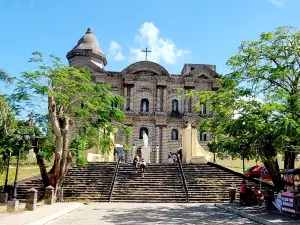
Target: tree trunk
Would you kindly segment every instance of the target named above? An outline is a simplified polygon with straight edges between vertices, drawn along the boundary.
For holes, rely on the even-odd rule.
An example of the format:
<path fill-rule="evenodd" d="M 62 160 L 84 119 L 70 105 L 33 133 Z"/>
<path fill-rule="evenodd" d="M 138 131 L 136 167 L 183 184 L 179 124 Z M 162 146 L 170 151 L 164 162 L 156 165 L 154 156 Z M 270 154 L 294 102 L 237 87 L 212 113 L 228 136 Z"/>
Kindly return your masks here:
<path fill-rule="evenodd" d="M 276 151 L 273 147 L 273 146 L 269 144 L 270 145 L 265 146 L 265 148 L 261 150 L 261 154 L 262 152 L 264 166 L 265 166 L 271 178 L 274 185 L 277 189 L 283 189 L 284 185 L 284 183 L 282 179 L 281 180 L 281 175 L 279 174 L 280 170 L 279 169 L 279 165 L 276 156 Z"/>
<path fill-rule="evenodd" d="M 39 153 L 40 148 L 39 145 L 39 140 L 37 139 L 33 139 L 32 142 L 34 147 L 33 148 L 35 155 L 36 155 L 37 163 L 40 169 L 40 175 L 41 175 L 44 186 L 44 188 L 48 187 L 50 185 L 49 180 L 48 173 L 47 175 L 46 165 L 44 159 Z"/>
<path fill-rule="evenodd" d="M 285 152 L 284 161 L 284 169 L 293 169 L 295 168 L 295 164 L 296 154 L 295 152 L 291 152 L 287 151 Z"/>
<path fill-rule="evenodd" d="M 61 187 L 63 183 L 65 176 L 67 175 L 68 169 L 71 165 L 72 159 L 71 155 L 69 151 L 69 134 L 73 123 L 72 123 L 71 119 L 64 114 L 63 108 L 55 103 L 54 97 L 49 97 L 48 101 L 49 113 L 49 118 L 55 137 L 56 146 L 55 157 L 53 166 L 47 175 L 49 180 L 49 184 L 55 188 L 54 194 L 57 201 L 63 196 L 60 196 L 61 191 Z"/>

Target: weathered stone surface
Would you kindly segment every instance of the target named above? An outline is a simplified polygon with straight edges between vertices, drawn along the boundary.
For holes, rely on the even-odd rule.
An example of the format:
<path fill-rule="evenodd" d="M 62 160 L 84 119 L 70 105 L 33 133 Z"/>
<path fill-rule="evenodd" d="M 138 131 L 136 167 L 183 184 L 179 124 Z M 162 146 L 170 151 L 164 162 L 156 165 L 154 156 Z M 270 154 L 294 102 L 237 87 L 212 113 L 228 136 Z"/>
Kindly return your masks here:
<path fill-rule="evenodd" d="M 17 210 L 19 206 L 19 200 L 9 200 L 7 203 L 7 211 L 9 211 L 9 212 Z"/>
<path fill-rule="evenodd" d="M 0 194 L 0 203 L 6 203 L 8 200 L 8 193 L 2 192 Z"/>
<path fill-rule="evenodd" d="M 193 105 L 196 101 L 195 97 L 184 98 L 184 94 L 193 91 L 198 91 L 203 90 L 212 91 L 217 89 L 216 82 L 217 73 L 215 65 L 199 64 L 185 64 L 180 74 L 171 74 L 163 67 L 156 63 L 148 61 L 142 61 L 134 63 L 125 68 L 120 72 L 105 71 L 106 59 L 104 56 L 96 57 L 90 55 L 90 49 L 80 49 L 86 53 L 74 54 L 68 53 L 68 58 L 70 65 L 89 68 L 93 74 L 96 82 L 101 82 L 110 84 L 112 93 L 121 95 L 126 99 L 126 103 L 119 107 L 126 113 L 127 117 L 125 124 L 131 127 L 133 131 L 131 137 L 126 137 L 119 132 L 116 135 L 116 142 L 119 144 L 135 145 L 137 153 L 140 153 L 143 141 L 140 135 L 140 129 L 144 127 L 148 129 L 149 145 L 151 148 L 151 161 L 156 162 L 156 146 L 159 145 L 159 162 L 166 162 L 168 153 L 171 151 L 176 152 L 181 146 L 181 138 L 180 131 L 184 128 L 186 121 L 196 125 L 202 119 L 209 115 L 208 107 L 203 107 L 206 109 L 201 112 L 201 116 L 193 110 Z M 146 112 L 143 112 L 142 99 L 147 99 L 148 104 Z M 133 154 L 128 152 L 124 158 L 128 163 L 132 158 Z M 178 138 L 172 138 L 172 130 L 178 130 Z M 95 37 L 87 40 L 86 44 L 93 45 Z M 199 143 L 206 149 L 206 140 Z M 97 51 L 101 52 L 98 45 L 94 45 Z M 172 104 L 173 100 L 177 102 L 176 107 Z M 177 93 L 179 88 L 183 90 L 181 93 Z M 91 35 L 90 33 L 85 35 Z"/>
<path fill-rule="evenodd" d="M 45 190 L 44 203 L 47 205 L 52 205 L 54 202 L 54 189 L 50 184 Z"/>
<path fill-rule="evenodd" d="M 26 198 L 26 202 L 25 209 L 29 210 L 30 211 L 34 211 L 36 208 L 37 199 L 37 195 L 38 191 L 36 189 L 32 188 L 28 190 L 27 191 Z"/>

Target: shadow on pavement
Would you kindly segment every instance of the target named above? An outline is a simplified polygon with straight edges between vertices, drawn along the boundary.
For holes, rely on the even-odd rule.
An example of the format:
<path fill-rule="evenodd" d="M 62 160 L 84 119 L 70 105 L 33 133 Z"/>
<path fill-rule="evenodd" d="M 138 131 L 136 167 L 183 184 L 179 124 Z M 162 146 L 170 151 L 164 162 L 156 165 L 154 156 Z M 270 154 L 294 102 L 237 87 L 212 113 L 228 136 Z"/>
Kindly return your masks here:
<path fill-rule="evenodd" d="M 242 218 L 230 213 L 220 210 L 214 206 L 206 205 L 197 206 L 181 205 L 176 205 L 176 207 L 143 207 L 143 204 L 141 204 L 141 208 L 125 209 L 107 209 L 106 213 L 101 220 L 107 222 L 114 224 L 126 225 L 133 224 L 200 224 L 243 224 L 257 224 L 246 219 Z M 91 210 L 104 210 L 102 209 L 95 208 Z"/>

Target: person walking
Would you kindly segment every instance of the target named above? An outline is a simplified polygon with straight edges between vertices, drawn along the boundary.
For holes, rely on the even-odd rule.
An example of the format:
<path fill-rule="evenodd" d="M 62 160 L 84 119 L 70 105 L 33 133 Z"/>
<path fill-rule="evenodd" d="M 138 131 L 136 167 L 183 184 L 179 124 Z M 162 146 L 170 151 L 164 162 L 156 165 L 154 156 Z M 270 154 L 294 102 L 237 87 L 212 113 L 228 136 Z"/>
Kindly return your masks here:
<path fill-rule="evenodd" d="M 146 163 L 143 158 L 142 161 L 140 164 L 141 169 L 142 173 L 142 177 L 144 177 L 144 174 L 146 166 Z"/>
<path fill-rule="evenodd" d="M 240 188 L 240 205 L 242 205 L 246 203 L 246 193 L 247 189 L 246 182 L 247 181 L 243 180 Z"/>
<path fill-rule="evenodd" d="M 177 152 L 177 153 L 179 157 L 181 163 L 182 161 L 182 148 L 181 146 Z"/>
<path fill-rule="evenodd" d="M 168 161 L 169 163 L 173 163 L 172 155 L 171 151 L 168 155 Z"/>
<path fill-rule="evenodd" d="M 133 164 L 134 172 L 137 173 L 137 169 L 139 158 L 139 157 L 137 154 L 133 160 Z"/>

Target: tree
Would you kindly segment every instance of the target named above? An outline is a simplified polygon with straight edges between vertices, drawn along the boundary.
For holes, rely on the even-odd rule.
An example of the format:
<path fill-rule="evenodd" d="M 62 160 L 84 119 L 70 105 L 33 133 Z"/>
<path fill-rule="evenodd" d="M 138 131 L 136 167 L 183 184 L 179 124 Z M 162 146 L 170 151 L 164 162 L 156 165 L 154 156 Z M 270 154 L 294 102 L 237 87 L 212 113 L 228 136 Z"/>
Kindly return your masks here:
<path fill-rule="evenodd" d="M 216 152 L 223 154 L 229 154 L 235 157 L 255 158 L 259 155 L 270 175 L 275 186 L 281 188 L 283 184 L 279 172 L 279 168 L 277 160 L 277 153 L 284 146 L 286 138 L 286 132 L 281 132 L 286 125 L 288 120 L 281 114 L 282 106 L 278 104 L 263 103 L 253 98 L 246 98 L 250 93 L 238 88 L 234 83 L 223 78 L 222 83 L 222 87 L 216 92 L 211 92 L 207 91 L 197 93 L 200 102 L 206 102 L 210 103 L 210 109 L 213 113 L 213 117 L 203 120 L 200 124 L 200 129 L 205 130 L 208 132 L 213 132 L 215 139 L 211 145 Z"/>
<path fill-rule="evenodd" d="M 77 146 L 77 150 L 85 146 L 101 146 L 102 151 L 110 151 L 112 143 L 110 136 L 116 126 L 123 130 L 127 135 L 129 132 L 128 128 L 121 125 L 121 121 L 125 119 L 125 114 L 118 108 L 112 106 L 115 105 L 122 105 L 124 100 L 121 96 L 112 94 L 108 85 L 92 82 L 93 78 L 92 74 L 86 69 L 79 69 L 72 67 L 63 65 L 60 59 L 52 55 L 50 64 L 45 62 L 42 53 L 38 52 L 34 52 L 30 62 L 38 63 L 38 70 L 31 72 L 23 72 L 21 78 L 18 82 L 15 92 L 11 97 L 15 105 L 19 109 L 23 106 L 29 106 L 31 110 L 29 114 L 38 119 L 40 125 L 44 125 L 44 131 L 48 137 L 42 141 L 37 138 L 33 138 L 34 151 L 37 153 L 37 159 L 45 186 L 52 185 L 55 189 L 55 195 L 58 200 L 59 198 L 61 186 L 72 162 L 72 153 Z M 53 149 L 55 154 L 52 168 L 47 173 L 43 156 L 47 151 L 43 151 L 41 147 L 43 147 L 50 151 Z M 46 113 L 42 114 L 40 107 L 48 105 Z M 55 143 L 55 149 L 51 148 L 52 139 Z M 74 141 L 79 143 L 71 145 L 71 153 L 69 145 Z M 104 130 L 103 135 L 99 136 L 100 129 Z"/>
<path fill-rule="evenodd" d="M 11 135 L 14 131 L 16 126 L 16 120 L 15 120 L 13 112 L 8 103 L 8 101 L 6 97 L 0 94 L 0 143 L 7 139 L 7 137 Z M 0 144 L 0 172 L 2 171 L 5 166 L 7 162 L 8 154 L 9 149 L 4 146 L 4 145 Z M 8 82 L 12 82 L 12 79 L 4 70 L 0 69 L 0 81 Z"/>
<path fill-rule="evenodd" d="M 285 115 L 291 122 L 290 132 L 286 133 L 287 137 L 287 145 L 295 146 L 299 144 L 299 135 L 295 135 L 300 123 L 300 105 L 299 101 L 300 75 L 300 31 L 290 26 L 278 27 L 275 32 L 262 33 L 258 41 L 246 41 L 241 44 L 236 55 L 230 58 L 227 64 L 233 72 L 225 76 L 245 91 L 250 91 L 252 96 L 257 97 L 263 97 L 265 102 L 274 102 L 283 106 L 281 113 Z M 295 151 L 285 151 L 285 168 L 294 168 L 294 164 L 296 155 Z"/>

